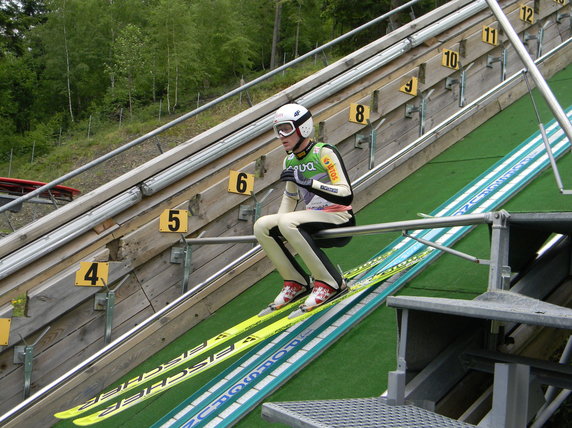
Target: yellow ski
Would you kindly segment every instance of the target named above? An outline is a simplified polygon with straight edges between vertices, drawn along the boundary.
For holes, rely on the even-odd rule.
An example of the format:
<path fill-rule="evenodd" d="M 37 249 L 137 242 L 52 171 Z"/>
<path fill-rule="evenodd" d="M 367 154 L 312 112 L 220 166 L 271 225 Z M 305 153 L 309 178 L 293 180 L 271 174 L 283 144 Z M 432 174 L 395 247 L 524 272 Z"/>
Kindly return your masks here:
<path fill-rule="evenodd" d="M 235 342 L 227 347 L 188 367 L 177 373 L 147 387 L 135 394 L 110 405 L 103 409 L 87 416 L 72 421 L 79 426 L 87 426 L 97 423 L 113 416 L 143 401 L 183 382 L 250 348 L 266 339 L 275 335 L 295 324 L 344 300 L 404 270 L 417 263 L 432 250 L 427 250 L 411 257 L 400 263 L 382 271 L 373 276 L 359 281 L 351 285 L 345 293 L 311 311 L 292 319 L 284 317 L 246 337 Z M 92 405 L 100 405 L 101 401 Z M 86 409 L 82 409 L 77 415 Z"/>
<path fill-rule="evenodd" d="M 54 416 L 60 419 L 67 419 L 75 417 L 101 404 L 109 401 L 129 391 L 141 386 L 145 383 L 162 375 L 168 371 L 184 365 L 193 359 L 236 337 L 284 312 L 293 308 L 299 302 L 291 302 L 291 303 L 277 310 L 270 312 L 263 316 L 255 315 L 207 340 L 195 347 L 184 352 L 180 355 L 169 361 L 158 366 L 151 370 L 136 377 L 126 381 L 111 389 L 91 398 L 83 403 L 67 410 L 55 414 Z M 344 273 L 345 279 L 350 279 L 367 270 L 379 264 L 389 257 L 395 250 L 390 250 Z"/>
<path fill-rule="evenodd" d="M 151 370 L 124 382 L 112 389 L 96 396 L 77 406 L 61 412 L 56 413 L 54 416 L 60 419 L 65 419 L 76 417 L 80 414 L 92 408 L 110 400 L 149 381 L 162 375 L 168 371 L 181 366 L 191 360 L 236 337 L 254 327 L 292 308 L 297 302 L 292 303 L 264 316 L 255 315 L 207 340 L 195 347 L 184 352 L 178 356 L 171 360 L 158 366 Z"/>

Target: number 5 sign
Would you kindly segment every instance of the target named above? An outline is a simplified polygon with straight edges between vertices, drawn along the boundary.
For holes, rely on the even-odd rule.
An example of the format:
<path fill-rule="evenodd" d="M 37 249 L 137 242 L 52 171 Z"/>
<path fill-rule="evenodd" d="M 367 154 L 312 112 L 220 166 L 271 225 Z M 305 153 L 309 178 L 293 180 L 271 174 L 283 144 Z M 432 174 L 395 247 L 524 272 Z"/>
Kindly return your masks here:
<path fill-rule="evenodd" d="M 229 192 L 248 195 L 252 194 L 254 187 L 254 176 L 255 175 L 237 171 L 230 171 L 228 190 Z"/>
<path fill-rule="evenodd" d="M 159 228 L 160 232 L 175 232 L 186 233 L 188 230 L 188 210 L 167 209 L 162 212 L 159 218 Z"/>

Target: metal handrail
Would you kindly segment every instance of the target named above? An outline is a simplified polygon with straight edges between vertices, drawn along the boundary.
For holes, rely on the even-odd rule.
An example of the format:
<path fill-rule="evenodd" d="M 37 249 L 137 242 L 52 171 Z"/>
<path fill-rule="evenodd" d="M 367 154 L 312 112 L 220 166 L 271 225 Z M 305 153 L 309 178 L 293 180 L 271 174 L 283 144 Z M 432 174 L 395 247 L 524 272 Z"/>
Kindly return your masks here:
<path fill-rule="evenodd" d="M 469 214 L 454 216 L 436 217 L 384 223 L 359 226 L 341 227 L 333 229 L 323 230 L 312 235 L 316 239 L 333 239 L 337 238 L 361 236 L 381 233 L 394 232 L 400 232 L 406 230 L 414 230 L 473 225 L 485 223 L 492 223 L 492 219 L 496 213 L 490 212 L 491 213 Z M 232 243 L 230 244 L 258 242 L 254 235 L 243 235 L 245 236 L 222 237 L 206 237 L 190 238 L 184 241 L 189 245 L 196 244 L 203 245 Z"/>
<path fill-rule="evenodd" d="M 12 201 L 4 205 L 0 206 L 0 213 L 4 212 L 15 206 L 20 204 L 88 170 L 139 144 L 208 109 L 250 88 L 322 51 L 339 43 L 361 31 L 382 21 L 387 19 L 395 14 L 413 6 L 422 0 L 412 0 L 408 2 L 351 31 L 319 47 L 314 49 L 299 57 L 229 92 L 224 95 L 213 100 L 198 108 L 187 113 L 172 121 L 167 123 L 140 137 L 94 160 L 89 162 L 83 166 L 52 181 L 35 190 Z"/>

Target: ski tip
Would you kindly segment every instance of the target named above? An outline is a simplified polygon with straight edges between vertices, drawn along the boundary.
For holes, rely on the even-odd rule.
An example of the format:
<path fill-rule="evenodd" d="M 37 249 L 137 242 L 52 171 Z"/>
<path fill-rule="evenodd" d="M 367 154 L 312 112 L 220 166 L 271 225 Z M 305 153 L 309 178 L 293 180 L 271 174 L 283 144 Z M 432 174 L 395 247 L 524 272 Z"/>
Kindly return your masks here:
<path fill-rule="evenodd" d="M 300 308 L 290 313 L 288 317 L 289 319 L 293 319 L 298 317 L 308 312 L 305 308 L 300 307 Z"/>
<path fill-rule="evenodd" d="M 82 413 L 78 412 L 79 406 L 73 408 L 55 413 L 54 416 L 55 417 L 59 419 L 69 419 L 78 416 L 79 413 Z"/>
<path fill-rule="evenodd" d="M 271 303 L 258 314 L 258 317 L 263 317 L 270 314 L 275 312 L 281 308 L 277 307 L 274 303 Z"/>
<path fill-rule="evenodd" d="M 85 418 L 81 418 L 73 420 L 73 424 L 77 426 L 88 426 L 98 422 L 97 420 L 94 421 L 89 419 L 89 417 L 83 417 Z"/>
<path fill-rule="evenodd" d="M 275 311 L 270 307 L 268 307 L 262 310 L 262 311 L 258 313 L 258 317 L 263 317 Z"/>

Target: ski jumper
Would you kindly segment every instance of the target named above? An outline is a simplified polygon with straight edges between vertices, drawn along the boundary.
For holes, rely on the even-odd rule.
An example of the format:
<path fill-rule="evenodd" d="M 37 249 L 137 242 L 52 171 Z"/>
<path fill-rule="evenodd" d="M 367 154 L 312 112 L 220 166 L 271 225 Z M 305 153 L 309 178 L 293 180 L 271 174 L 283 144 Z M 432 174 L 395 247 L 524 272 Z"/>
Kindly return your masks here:
<path fill-rule="evenodd" d="M 254 233 L 258 241 L 284 280 L 297 282 L 310 287 L 310 278 L 285 245 L 284 239 L 302 259 L 314 280 L 322 281 L 335 289 L 339 289 L 343 280 L 341 274 L 330 261 L 321 248 L 345 246 L 351 238 L 322 239 L 314 240 L 311 235 L 321 230 L 356 225 L 351 205 L 353 193 L 345 166 L 335 147 L 325 144 L 311 141 L 307 148 L 302 152 L 289 154 L 284 161 L 284 169 L 294 169 L 302 173 L 305 178 L 313 180 L 311 186 L 302 187 L 291 181 L 287 181 L 280 207 L 277 214 L 263 216 L 254 224 Z M 294 211 L 299 201 L 305 202 L 305 210 Z"/>

